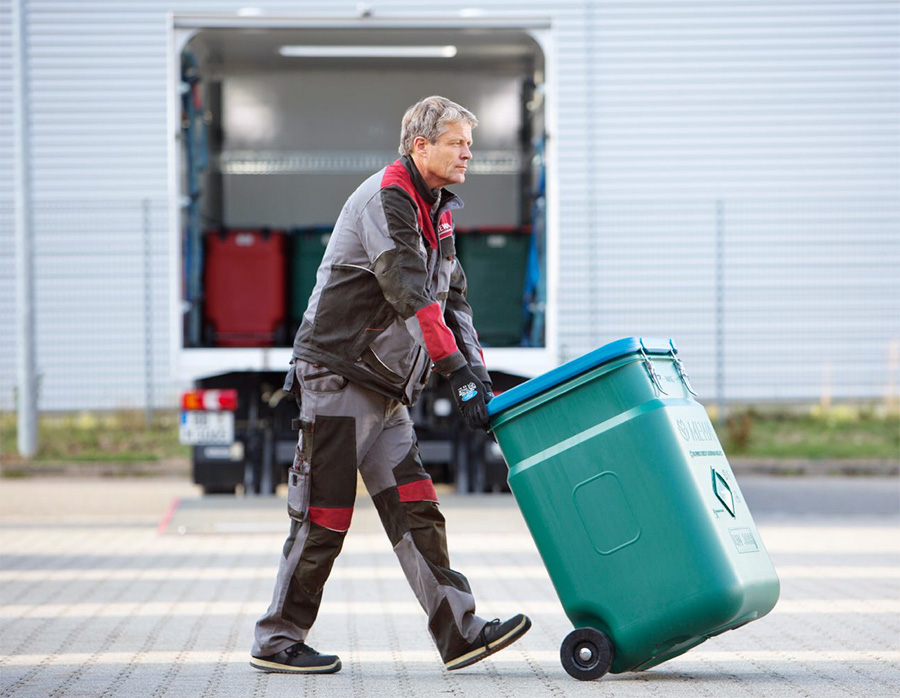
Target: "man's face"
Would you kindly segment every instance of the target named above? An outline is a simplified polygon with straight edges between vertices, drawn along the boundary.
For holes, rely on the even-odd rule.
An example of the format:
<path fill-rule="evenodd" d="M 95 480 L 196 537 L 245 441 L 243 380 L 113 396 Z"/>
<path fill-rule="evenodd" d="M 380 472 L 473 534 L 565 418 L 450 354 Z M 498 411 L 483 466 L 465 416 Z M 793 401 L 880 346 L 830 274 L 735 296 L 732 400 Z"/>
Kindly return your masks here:
<path fill-rule="evenodd" d="M 416 163 L 428 187 L 432 189 L 438 188 L 451 184 L 464 182 L 468 162 L 471 160 L 472 130 L 466 122 L 456 122 L 449 125 L 433 145 L 424 138 L 416 138 L 414 144 L 414 151 Z"/>

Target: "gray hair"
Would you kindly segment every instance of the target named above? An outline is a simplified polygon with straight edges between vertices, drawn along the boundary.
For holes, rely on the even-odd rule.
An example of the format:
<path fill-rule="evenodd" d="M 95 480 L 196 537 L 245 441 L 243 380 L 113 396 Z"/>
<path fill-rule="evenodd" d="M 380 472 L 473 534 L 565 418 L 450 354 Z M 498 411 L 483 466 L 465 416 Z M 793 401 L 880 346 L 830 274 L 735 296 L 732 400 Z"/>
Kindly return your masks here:
<path fill-rule="evenodd" d="M 414 139 L 420 136 L 425 138 L 431 143 L 435 143 L 438 139 L 447 129 L 450 124 L 464 122 L 474 129 L 478 124 L 478 119 L 468 110 L 458 104 L 440 96 L 431 96 L 420 101 L 407 109 L 402 120 L 399 151 L 400 155 L 407 155 L 412 152 Z"/>

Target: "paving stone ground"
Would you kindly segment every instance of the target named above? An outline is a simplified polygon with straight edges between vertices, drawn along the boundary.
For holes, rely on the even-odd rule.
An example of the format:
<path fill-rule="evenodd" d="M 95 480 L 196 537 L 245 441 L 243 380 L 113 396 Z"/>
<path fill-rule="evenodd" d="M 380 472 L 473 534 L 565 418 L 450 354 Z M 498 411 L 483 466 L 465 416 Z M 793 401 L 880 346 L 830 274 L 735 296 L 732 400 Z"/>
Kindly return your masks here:
<path fill-rule="evenodd" d="M 644 673 L 607 676 L 595 682 L 577 682 L 559 665 L 559 644 L 571 628 L 511 495 L 465 496 L 442 493 L 453 566 L 468 575 L 483 617 L 505 617 L 520 610 L 531 615 L 535 627 L 519 643 L 464 671 L 445 672 L 427 633 L 423 615 L 403 577 L 367 496 L 360 495 L 350 535 L 326 589 L 320 617 L 309 641 L 319 649 L 340 653 L 345 668 L 335 676 L 305 677 L 263 674 L 247 665 L 254 622 L 267 606 L 287 524 L 283 498 L 204 498 L 182 479 L 0 480 L 0 697 L 206 697 L 322 696 L 411 697 L 654 696 L 867 696 L 897 696 L 900 682 L 900 526 L 891 505 L 831 514 L 808 507 L 786 512 L 762 510 L 756 520 L 782 579 L 782 598 L 770 616 L 713 639 L 678 658 Z M 890 492 L 898 482 L 887 480 L 832 481 L 831 491 Z M 772 479 L 757 478 L 742 484 L 749 502 L 754 485 L 783 493 Z"/>

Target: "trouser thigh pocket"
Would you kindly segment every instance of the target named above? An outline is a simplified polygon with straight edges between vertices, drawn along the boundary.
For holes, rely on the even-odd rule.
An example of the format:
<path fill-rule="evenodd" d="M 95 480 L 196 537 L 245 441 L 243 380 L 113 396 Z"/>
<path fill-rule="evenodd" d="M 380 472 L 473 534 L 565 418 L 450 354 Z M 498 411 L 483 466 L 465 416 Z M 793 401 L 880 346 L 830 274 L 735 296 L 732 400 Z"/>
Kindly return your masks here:
<path fill-rule="evenodd" d="M 308 518 L 311 492 L 311 479 L 312 473 L 311 460 L 313 431 L 311 423 L 300 420 L 301 433 L 295 452 L 293 463 L 288 472 L 288 512 L 291 519 L 302 523 Z"/>
<path fill-rule="evenodd" d="M 290 518 L 301 523 L 307 519 L 309 510 L 311 483 L 311 467 L 309 461 L 302 457 L 299 451 L 295 454 L 294 461 L 288 472 L 288 488 L 287 505 Z"/>

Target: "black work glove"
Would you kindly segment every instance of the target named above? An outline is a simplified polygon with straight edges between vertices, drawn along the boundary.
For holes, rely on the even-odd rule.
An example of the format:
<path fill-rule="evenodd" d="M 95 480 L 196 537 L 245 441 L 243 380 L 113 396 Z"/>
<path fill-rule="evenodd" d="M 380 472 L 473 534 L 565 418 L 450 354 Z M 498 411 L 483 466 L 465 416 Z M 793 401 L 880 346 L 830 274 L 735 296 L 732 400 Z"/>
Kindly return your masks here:
<path fill-rule="evenodd" d="M 474 374 L 467 364 L 450 374 L 449 379 L 454 398 L 458 408 L 467 425 L 473 429 L 486 429 L 489 424 L 488 414 L 486 407 L 489 391 L 482 382 Z"/>

